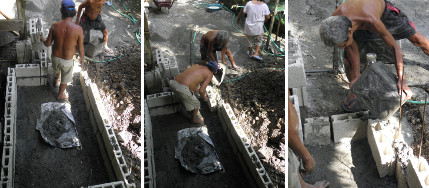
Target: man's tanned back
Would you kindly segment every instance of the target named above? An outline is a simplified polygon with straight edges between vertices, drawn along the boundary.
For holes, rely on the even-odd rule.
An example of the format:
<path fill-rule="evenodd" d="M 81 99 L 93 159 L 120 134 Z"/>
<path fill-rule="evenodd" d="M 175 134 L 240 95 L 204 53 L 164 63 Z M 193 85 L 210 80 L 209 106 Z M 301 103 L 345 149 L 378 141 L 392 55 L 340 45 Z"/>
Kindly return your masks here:
<path fill-rule="evenodd" d="M 202 65 L 196 64 L 187 69 L 182 73 L 180 75 L 176 76 L 175 80 L 180 83 L 189 87 L 190 90 L 196 92 L 199 85 L 208 79 L 211 80 L 213 74 L 209 69 Z"/>
<path fill-rule="evenodd" d="M 52 33 L 53 40 L 54 42 L 52 50 L 53 50 L 53 55 L 60 58 L 65 59 L 72 59 L 76 51 L 76 47 L 77 45 L 82 43 L 83 39 L 83 32 L 81 27 L 71 22 L 67 22 L 63 20 L 63 21 L 58 22 L 53 24 L 51 28 L 50 33 Z M 49 40 L 49 35 L 48 38 Z"/>

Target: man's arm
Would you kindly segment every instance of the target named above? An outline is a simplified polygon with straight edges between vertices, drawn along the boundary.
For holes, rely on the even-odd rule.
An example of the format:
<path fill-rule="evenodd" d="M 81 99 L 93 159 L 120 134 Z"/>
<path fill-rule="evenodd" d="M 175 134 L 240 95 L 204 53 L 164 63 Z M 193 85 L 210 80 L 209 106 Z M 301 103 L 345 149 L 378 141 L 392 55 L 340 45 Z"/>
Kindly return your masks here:
<path fill-rule="evenodd" d="M 48 37 L 46 40 L 41 33 L 40 37 L 40 41 L 44 43 L 43 44 L 47 47 L 48 47 L 52 44 L 53 38 L 53 31 L 55 30 L 54 27 L 55 27 L 54 24 L 53 24 L 50 29 L 49 32 Z"/>
<path fill-rule="evenodd" d="M 79 5 L 78 10 L 76 17 L 75 24 L 79 25 L 81 14 L 82 9 L 86 7 L 87 1 L 85 1 Z"/>
<path fill-rule="evenodd" d="M 398 90 L 402 89 L 407 95 L 407 99 L 409 99 L 410 98 L 412 93 L 408 86 L 404 84 L 402 84 L 403 80 L 402 81 L 403 75 L 403 66 L 402 51 L 398 44 L 396 42 L 394 38 L 379 19 L 375 19 L 377 20 L 373 21 L 373 26 L 375 30 L 391 49 L 395 58 L 396 67 L 397 71 L 398 79 L 397 87 L 398 85 Z M 402 92 L 400 91 L 399 91 L 399 95 Z"/>
<path fill-rule="evenodd" d="M 224 62 L 226 50 L 226 46 L 229 40 L 229 37 L 226 42 L 225 42 L 221 52 L 221 62 L 224 63 L 225 61 Z"/>
<path fill-rule="evenodd" d="M 212 53 L 214 44 L 212 37 L 214 35 L 208 35 L 210 36 L 205 36 L 209 38 L 208 43 L 208 54 L 212 61 L 215 61 L 216 59 L 214 57 L 215 54 Z"/>
<path fill-rule="evenodd" d="M 313 158 L 307 149 L 306 149 L 299 136 L 296 128 L 298 123 L 298 118 L 297 113 L 293 105 L 289 99 L 288 102 L 288 147 L 292 149 L 297 155 L 303 159 L 304 167 L 305 169 L 305 173 L 308 174 L 312 172 L 316 164 Z"/>
<path fill-rule="evenodd" d="M 205 79 L 201 85 L 200 89 L 199 90 L 200 95 L 203 96 L 204 101 L 207 101 L 208 99 L 208 97 L 206 95 L 206 88 L 210 82 L 213 76 L 213 72 L 212 74 L 210 70 L 210 73 L 207 74 Z"/>
<path fill-rule="evenodd" d="M 84 59 L 85 61 L 84 54 L 84 49 L 83 40 L 84 42 L 83 29 L 79 26 L 78 26 L 79 28 L 78 33 L 79 31 L 78 42 L 77 42 L 79 54 L 81 60 L 80 62 L 82 69 L 84 65 Z"/>

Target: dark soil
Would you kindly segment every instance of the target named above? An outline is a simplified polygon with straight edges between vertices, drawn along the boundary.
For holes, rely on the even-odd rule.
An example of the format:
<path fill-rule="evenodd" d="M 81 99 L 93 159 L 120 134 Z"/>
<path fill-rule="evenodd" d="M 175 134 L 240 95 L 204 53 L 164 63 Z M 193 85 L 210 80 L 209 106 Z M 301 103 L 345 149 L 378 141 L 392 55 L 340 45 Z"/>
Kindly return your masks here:
<path fill-rule="evenodd" d="M 139 45 L 125 48 L 119 47 L 114 50 L 120 58 L 112 61 L 98 63 L 90 62 L 88 68 L 89 77 L 97 84 L 104 104 L 112 122 L 112 125 L 116 133 L 129 168 L 132 170 L 132 177 L 137 185 L 140 185 L 141 179 L 141 175 L 140 171 L 141 165 L 141 144 L 140 140 L 141 134 L 141 49 Z"/>
<path fill-rule="evenodd" d="M 217 113 L 211 113 L 206 103 L 201 103 L 200 113 L 204 118 L 204 123 L 208 130 L 208 134 L 214 145 L 214 148 L 224 169 L 223 171 L 219 171 L 208 174 L 196 174 L 188 171 L 183 168 L 180 163 L 175 157 L 175 148 L 178 144 L 177 137 L 177 131 L 187 128 L 202 126 L 190 123 L 188 119 L 179 113 L 167 115 L 151 117 L 154 152 L 154 156 L 156 175 L 156 183 L 157 187 L 175 187 L 179 188 L 186 187 L 229 187 L 233 188 L 250 187 L 250 183 L 244 174 L 241 165 L 228 142 L 227 137 L 223 129 Z"/>
<path fill-rule="evenodd" d="M 42 103 L 51 102 L 56 102 L 57 89 L 49 86 L 29 87 L 18 87 L 18 95 L 16 131 L 15 179 L 14 187 L 77 187 L 101 184 L 111 182 L 108 177 L 98 145 L 96 138 L 92 130 L 79 81 L 79 76 L 75 74 L 73 80 L 73 85 L 67 88 L 70 97 L 71 111 L 76 122 L 76 129 L 83 148 L 61 149 L 50 145 L 44 141 L 39 132 L 35 129 L 37 120 L 40 116 Z"/>
<path fill-rule="evenodd" d="M 285 105 L 285 71 L 283 67 L 284 59 L 268 56 L 266 56 L 265 61 L 250 69 L 246 76 L 241 79 L 221 85 L 222 96 L 232 107 L 242 127 L 251 141 L 251 145 L 260 153 L 259 157 L 267 170 L 273 182 L 280 187 L 284 187 L 285 165 Z"/>

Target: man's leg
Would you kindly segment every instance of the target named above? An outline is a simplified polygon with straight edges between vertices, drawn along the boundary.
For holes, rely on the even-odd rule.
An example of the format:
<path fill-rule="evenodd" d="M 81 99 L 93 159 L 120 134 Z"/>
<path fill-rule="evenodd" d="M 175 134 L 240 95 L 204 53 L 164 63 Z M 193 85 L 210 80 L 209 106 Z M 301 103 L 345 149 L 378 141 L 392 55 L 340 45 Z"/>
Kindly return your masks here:
<path fill-rule="evenodd" d="M 229 51 L 231 50 L 227 50 L 226 52 L 226 56 L 227 55 L 229 60 L 231 63 L 233 67 L 234 68 L 238 68 L 235 63 L 231 52 Z"/>
<path fill-rule="evenodd" d="M 253 56 L 253 42 L 252 44 L 253 37 L 248 35 L 246 35 L 246 38 L 248 42 L 248 48 L 249 54 L 247 55 L 252 56 Z"/>
<path fill-rule="evenodd" d="M 257 36 L 256 35 L 257 43 L 256 41 L 256 46 L 254 56 L 259 56 L 260 46 L 261 48 L 262 42 L 262 34 Z"/>
<path fill-rule="evenodd" d="M 198 124 L 203 122 L 204 121 L 203 117 L 198 118 L 198 116 L 199 108 L 197 108 L 192 111 L 192 115 L 191 119 L 192 117 L 192 122 L 194 123 L 198 123 Z"/>
<path fill-rule="evenodd" d="M 57 99 L 59 100 L 63 99 L 67 99 L 69 97 L 65 94 L 65 90 L 67 86 L 67 84 L 60 84 L 59 93 Z"/>
<path fill-rule="evenodd" d="M 416 30 L 416 33 L 412 36 L 407 39 L 416 46 L 420 47 L 425 54 L 429 56 L 429 40 L 418 32 Z"/>
<path fill-rule="evenodd" d="M 107 51 L 109 53 L 113 53 L 113 51 L 107 46 L 108 38 L 108 31 L 109 30 L 106 29 L 102 30 L 102 31 L 104 43 L 104 47 L 105 51 Z"/>

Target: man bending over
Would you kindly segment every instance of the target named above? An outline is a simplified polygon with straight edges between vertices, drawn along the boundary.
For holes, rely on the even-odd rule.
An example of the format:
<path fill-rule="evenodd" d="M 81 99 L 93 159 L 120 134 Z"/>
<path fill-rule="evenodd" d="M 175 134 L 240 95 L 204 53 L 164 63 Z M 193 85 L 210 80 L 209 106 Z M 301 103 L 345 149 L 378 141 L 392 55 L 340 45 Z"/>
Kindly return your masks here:
<path fill-rule="evenodd" d="M 348 0 L 340 6 L 333 12 L 332 16 L 322 21 L 320 28 L 320 35 L 326 46 L 336 46 L 344 49 L 344 62 L 347 77 L 350 82 L 350 88 L 360 76 L 360 61 L 358 45 L 356 41 L 363 41 L 381 37 L 393 52 L 398 78 L 397 86 L 399 90 L 403 90 L 406 95 L 406 101 L 412 97 L 412 92 L 402 79 L 403 71 L 403 65 L 402 52 L 395 40 L 406 38 L 412 43 L 423 50 L 425 54 L 429 55 L 429 41 L 417 31 L 413 23 L 408 20 L 407 16 L 392 4 L 385 0 Z M 343 108 L 347 111 L 351 111 L 355 108 L 357 100 L 356 96 L 351 92 L 343 101 Z"/>

